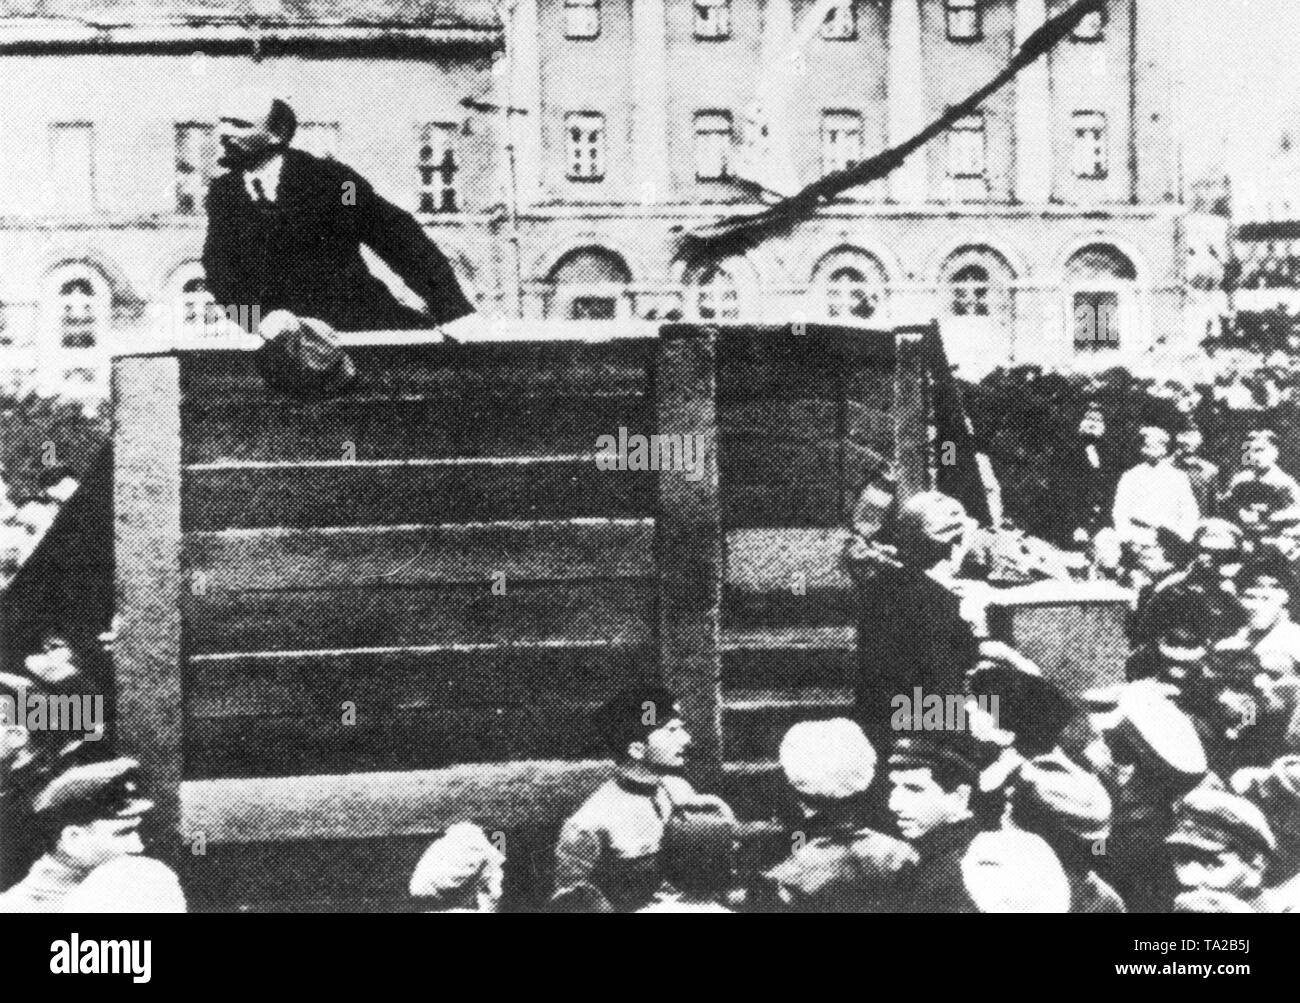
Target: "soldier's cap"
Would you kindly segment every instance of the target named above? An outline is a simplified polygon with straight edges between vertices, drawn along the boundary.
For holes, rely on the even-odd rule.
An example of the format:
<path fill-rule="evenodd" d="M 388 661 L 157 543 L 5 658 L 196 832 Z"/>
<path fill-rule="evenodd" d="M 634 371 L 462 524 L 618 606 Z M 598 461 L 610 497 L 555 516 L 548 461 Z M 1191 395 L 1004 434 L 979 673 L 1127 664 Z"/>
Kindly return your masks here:
<path fill-rule="evenodd" d="M 968 674 L 968 687 L 973 697 L 996 696 L 998 700 L 997 726 L 1021 736 L 1030 735 L 1054 739 L 1077 713 L 1073 703 L 1056 685 L 1044 678 L 1001 659 L 982 658 Z"/>
<path fill-rule="evenodd" d="M 1244 564 L 1241 570 L 1236 577 L 1238 589 L 1242 591 L 1251 587 L 1281 588 L 1291 594 L 1296 593 L 1297 583 L 1294 571 L 1285 557 L 1271 549 L 1263 552 Z"/>
<path fill-rule="evenodd" d="M 1270 767 L 1245 769 L 1233 776 L 1233 788 L 1240 794 L 1251 797 L 1269 808 L 1292 812 L 1300 808 L 1300 755 L 1289 754 L 1278 758 Z"/>
<path fill-rule="evenodd" d="M 1086 841 L 1104 840 L 1110 833 L 1113 808 L 1112 800 L 1105 787 L 1097 777 L 1059 752 L 1053 752 L 1032 758 L 1023 765 L 1015 787 L 1013 817 L 1022 818 L 1027 814 L 1045 819 L 1059 829 Z"/>
<path fill-rule="evenodd" d="M 1234 552 L 1240 549 L 1244 540 L 1244 535 L 1240 526 L 1228 520 L 1219 518 L 1207 518 L 1200 521 L 1194 535 L 1194 542 L 1199 548 L 1204 549 L 1225 550 L 1221 547 L 1205 547 L 1205 537 L 1212 537 L 1226 536 L 1231 538 L 1233 542 L 1231 550 Z"/>
<path fill-rule="evenodd" d="M 782 740 L 779 752 L 779 761 L 787 780 L 796 793 L 809 800 L 842 800 L 865 793 L 874 778 L 877 757 L 874 749 L 859 725 L 845 717 L 830 720 L 800 722 L 791 727 Z"/>
<path fill-rule="evenodd" d="M 1190 792 L 1179 806 L 1177 827 L 1166 841 L 1170 846 L 1183 846 L 1216 853 L 1235 849 L 1272 856 L 1276 851 L 1276 840 L 1262 810 L 1247 798 L 1230 792 L 1202 786 Z"/>
<path fill-rule="evenodd" d="M 602 707 L 600 713 L 602 734 L 611 751 L 617 756 L 623 757 L 631 743 L 645 740 L 650 734 L 681 716 L 678 698 L 674 693 L 657 684 L 633 685 L 622 688 Z"/>
<path fill-rule="evenodd" d="M 959 737 L 958 733 L 945 733 L 943 738 L 927 736 L 903 736 L 895 741 L 888 760 L 889 768 L 899 770 L 925 768 L 952 772 L 961 778 L 960 782 L 975 784 L 984 765 L 980 760 L 978 745 L 973 739 Z"/>
<path fill-rule="evenodd" d="M 33 810 L 38 818 L 64 825 L 82 825 L 99 820 L 137 818 L 154 808 L 154 802 L 139 796 L 139 762 L 131 758 L 120 758 L 71 767 L 50 782 L 34 799 Z"/>
<path fill-rule="evenodd" d="M 490 866 L 504 864 L 505 857 L 489 839 L 480 827 L 467 820 L 451 825 L 443 836 L 430 845 L 418 863 L 410 881 L 409 889 L 411 896 L 436 898 L 450 897 L 462 892 Z"/>
<path fill-rule="evenodd" d="M 1064 913 L 1068 911 L 1071 898 L 1069 881 L 1054 851 L 1039 835 L 1019 830 L 1006 829 L 992 832 L 981 832 L 973 839 L 961 862 L 961 871 L 966 890 L 980 911 L 986 913 Z"/>
<path fill-rule="evenodd" d="M 1155 681 L 1142 680 L 1125 685 L 1120 694 L 1117 707 L 1119 719 L 1111 731 L 1112 735 L 1126 744 L 1141 761 L 1184 780 L 1203 776 L 1208 768 L 1205 752 L 1192 720 L 1168 698 L 1168 686 Z"/>

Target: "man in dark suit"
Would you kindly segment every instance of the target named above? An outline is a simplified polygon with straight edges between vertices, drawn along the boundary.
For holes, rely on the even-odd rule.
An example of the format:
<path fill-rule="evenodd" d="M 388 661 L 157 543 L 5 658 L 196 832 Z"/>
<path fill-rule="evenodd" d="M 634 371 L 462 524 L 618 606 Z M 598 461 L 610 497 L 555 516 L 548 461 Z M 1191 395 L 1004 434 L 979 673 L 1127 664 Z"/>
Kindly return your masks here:
<path fill-rule="evenodd" d="M 1047 479 L 1041 525 L 1037 527 L 1042 536 L 1059 547 L 1074 548 L 1085 546 L 1098 530 L 1109 524 L 1111 509 L 1119 477 L 1123 471 L 1108 438 L 1105 417 L 1099 406 L 1093 404 L 1088 406 L 1075 433 L 1053 453 Z"/>
<path fill-rule="evenodd" d="M 203 255 L 208 287 L 217 303 L 239 324 L 256 334 L 262 320 L 276 311 L 287 311 L 294 319 L 310 317 L 341 331 L 426 328 L 441 325 L 473 312 L 446 258 L 411 215 L 379 196 L 367 181 L 347 166 L 288 147 L 297 126 L 294 112 L 284 100 L 243 93 L 231 99 L 219 122 L 220 164 L 229 171 L 213 181 L 207 200 L 209 224 Z M 425 302 L 426 313 L 401 304 L 367 267 L 361 253 L 362 244 L 370 248 Z M 264 336 L 274 337 L 283 325 L 277 322 Z"/>

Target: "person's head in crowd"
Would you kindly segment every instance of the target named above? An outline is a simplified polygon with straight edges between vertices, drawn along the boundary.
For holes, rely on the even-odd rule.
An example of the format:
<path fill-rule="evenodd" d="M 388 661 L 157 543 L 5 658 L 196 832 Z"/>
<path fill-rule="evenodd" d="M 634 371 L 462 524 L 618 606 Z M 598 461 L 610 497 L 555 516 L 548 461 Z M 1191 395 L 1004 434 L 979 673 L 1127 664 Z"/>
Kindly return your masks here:
<path fill-rule="evenodd" d="M 1270 860 L 1276 851 L 1276 841 L 1264 813 L 1251 801 L 1239 795 L 1209 787 L 1199 787 L 1188 794 L 1179 806 L 1177 826 L 1166 842 L 1173 851 L 1175 876 L 1182 889 L 1204 889 L 1250 898 L 1260 890 Z"/>
<path fill-rule="evenodd" d="M 440 911 L 453 912 L 497 912 L 503 889 L 505 856 L 478 825 L 463 820 L 450 826 L 444 835 L 433 843 L 418 862 L 409 884 L 410 895 L 427 899 Z"/>
<path fill-rule="evenodd" d="M 1170 444 L 1170 437 L 1168 431 L 1162 427 L 1152 424 L 1141 426 L 1139 433 L 1139 455 L 1143 463 L 1154 466 L 1166 460 L 1169 456 Z"/>
<path fill-rule="evenodd" d="M 1262 810 L 1277 841 L 1279 858 L 1287 863 L 1289 871 L 1300 867 L 1300 754 L 1286 754 L 1266 767 L 1250 767 L 1237 771 L 1231 778 L 1231 787 L 1234 792 L 1250 799 Z"/>
<path fill-rule="evenodd" d="M 967 687 L 971 697 L 966 708 L 968 726 L 973 738 L 995 745 L 1012 745 L 1025 757 L 1040 755 L 1054 748 L 1063 729 L 1075 715 L 1074 706 L 1059 688 L 1044 678 L 1032 663 L 984 656 L 967 675 Z"/>
<path fill-rule="evenodd" d="M 1104 438 L 1107 430 L 1105 416 L 1101 406 L 1095 403 L 1090 403 L 1085 409 L 1077 429 L 1079 436 L 1086 440 L 1097 442 Z"/>
<path fill-rule="evenodd" d="M 734 886 L 735 864 L 736 824 L 730 813 L 674 812 L 666 822 L 660 853 L 660 861 L 664 879 L 688 901 L 723 903 Z"/>
<path fill-rule="evenodd" d="M 1201 570 L 1221 572 L 1240 561 L 1244 543 L 1243 534 L 1237 525 L 1225 519 L 1209 518 L 1201 521 L 1193 538 L 1193 554 L 1192 563 Z"/>
<path fill-rule="evenodd" d="M 972 841 L 961 861 L 961 871 L 967 893 L 981 913 L 1065 913 L 1069 910 L 1071 895 L 1069 881 L 1055 853 L 1042 838 L 1030 832 L 1008 829 L 992 832 L 981 832 Z"/>
<path fill-rule="evenodd" d="M 604 740 L 614 758 L 622 764 L 656 774 L 677 773 L 685 767 L 687 751 L 692 740 L 683 720 L 678 697 L 662 686 L 647 684 L 626 687 L 609 700 L 602 710 Z"/>
<path fill-rule="evenodd" d="M 1157 528 L 1135 523 L 1126 529 L 1123 541 L 1122 565 L 1133 571 L 1139 572 L 1151 579 L 1159 579 L 1174 570 L 1175 566 L 1165 547 L 1165 538 Z"/>
<path fill-rule="evenodd" d="M 24 663 L 27 671 L 36 679 L 47 685 L 57 686 L 66 682 L 76 676 L 79 671 L 77 658 L 69 641 L 64 636 L 57 634 L 46 634 L 42 639 L 38 650 L 27 656 Z"/>
<path fill-rule="evenodd" d="M 1255 654 L 1254 672 L 1251 682 L 1265 714 L 1275 718 L 1292 718 L 1300 708 L 1300 667 L 1289 653 L 1278 650 L 1266 650 Z"/>
<path fill-rule="evenodd" d="M 1110 836 L 1113 808 L 1112 800 L 1104 785 L 1095 775 L 1079 766 L 1067 756 L 1059 753 L 1050 753 L 1030 759 L 1019 771 L 1011 797 L 1010 825 L 1034 833 L 1047 841 L 1067 869 L 1090 870 L 1093 865 L 1093 847 Z"/>
<path fill-rule="evenodd" d="M 1173 455 L 1179 459 L 1186 459 L 1198 455 L 1204 443 L 1204 437 L 1199 427 L 1194 423 L 1188 423 L 1175 432 L 1173 442 Z"/>
<path fill-rule="evenodd" d="M 1237 578 L 1240 600 L 1246 615 L 1248 627 L 1256 632 L 1269 630 L 1288 617 L 1291 598 L 1294 592 L 1295 582 L 1294 575 L 1286 561 L 1279 556 L 1273 557 L 1265 554 L 1243 567 Z"/>
<path fill-rule="evenodd" d="M 903 559 L 910 564 L 929 567 L 949 557 L 954 547 L 964 539 L 972 526 L 972 522 L 960 501 L 937 491 L 927 491 L 912 496 L 900 505 L 896 522 L 898 548 Z"/>
<path fill-rule="evenodd" d="M 1087 758 L 1096 771 L 1118 788 L 1141 788 L 1152 792 L 1154 796 L 1176 795 L 1190 790 L 1205 777 L 1208 767 L 1204 748 L 1193 721 L 1169 699 L 1169 686 L 1156 680 L 1144 680 L 1120 686 L 1114 710 L 1097 717 L 1101 736 L 1087 748 Z"/>
<path fill-rule="evenodd" d="M 297 120 L 294 111 L 283 98 L 264 90 L 252 87 L 242 87 L 231 90 L 225 97 L 220 111 L 217 130 L 219 143 L 218 165 L 226 168 L 241 171 L 258 167 L 274 154 L 288 146 L 296 132 Z"/>
<path fill-rule="evenodd" d="M 1245 436 L 1242 446 L 1242 465 L 1247 468 L 1262 472 L 1272 469 L 1277 464 L 1279 453 L 1276 433 L 1271 430 L 1254 430 Z"/>
<path fill-rule="evenodd" d="M 31 755 L 31 735 L 22 717 L 23 695 L 30 685 L 29 679 L 9 673 L 0 672 L 0 775 Z"/>
<path fill-rule="evenodd" d="M 845 717 L 832 720 L 801 722 L 791 727 L 782 740 L 779 751 L 779 761 L 787 782 L 797 797 L 806 815 L 838 813 L 848 809 L 866 793 L 875 776 L 876 753 L 859 725 Z"/>
<path fill-rule="evenodd" d="M 144 853 L 140 827 L 155 803 L 140 795 L 139 763 L 135 759 L 121 758 L 70 767 L 53 779 L 35 798 L 32 806 L 35 820 L 46 840 L 48 849 L 59 854 L 66 860 L 88 870 L 121 857 Z"/>
<path fill-rule="evenodd" d="M 974 743 L 954 733 L 941 738 L 928 736 L 901 737 L 896 742 L 888 760 L 890 789 L 888 806 L 903 837 L 909 840 L 920 839 L 946 826 L 962 823 L 972 817 L 971 799 L 980 773 L 977 749 L 965 747 Z"/>
<path fill-rule="evenodd" d="M 1164 682 L 1181 688 L 1200 675 L 1209 652 L 1208 644 L 1198 629 L 1186 624 L 1168 624 L 1160 630 L 1156 639 L 1156 649 L 1158 656 L 1157 678 Z"/>

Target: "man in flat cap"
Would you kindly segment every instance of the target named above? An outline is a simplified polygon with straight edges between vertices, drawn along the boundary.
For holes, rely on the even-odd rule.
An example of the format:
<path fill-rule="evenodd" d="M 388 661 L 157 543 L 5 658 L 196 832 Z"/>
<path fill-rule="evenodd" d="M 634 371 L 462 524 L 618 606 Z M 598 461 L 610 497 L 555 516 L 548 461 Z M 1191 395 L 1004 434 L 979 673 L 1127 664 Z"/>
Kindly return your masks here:
<path fill-rule="evenodd" d="M 229 171 L 213 181 L 207 200 L 208 230 L 202 258 L 209 288 L 215 300 L 237 322 L 268 339 L 269 348 L 258 357 L 272 380 L 291 381 L 295 370 L 321 384 L 323 390 L 347 377 L 343 356 L 328 358 L 328 334 L 301 324 L 306 317 L 337 331 L 433 328 L 473 312 L 446 258 L 410 214 L 385 200 L 354 170 L 331 159 L 322 159 L 290 147 L 296 128 L 296 113 L 281 97 L 251 89 L 234 92 L 227 101 L 218 125 L 219 163 Z M 361 252 L 363 245 L 375 253 L 425 302 L 424 312 L 402 304 L 368 268 Z M 329 365 L 344 367 L 342 372 L 329 372 Z M 258 331 L 264 320 L 272 330 Z"/>
<path fill-rule="evenodd" d="M 786 859 L 765 874 L 780 908 L 795 912 L 883 912 L 902 874 L 917 863 L 916 851 L 902 841 L 874 830 L 863 822 L 863 798 L 873 782 L 877 754 L 856 722 L 842 719 L 797 723 L 787 732 L 780 746 L 779 760 L 785 776 L 798 801 L 803 818 L 791 834 L 793 850 Z"/>
<path fill-rule="evenodd" d="M 1095 864 L 1098 850 L 1104 847 L 1111 833 L 1112 801 L 1102 782 L 1059 750 L 1031 758 L 1018 772 L 1011 796 L 1010 826 L 1041 836 L 1056 854 L 1070 885 L 1070 912 L 1088 914 L 1127 912 L 1120 895 L 1096 873 Z"/>
<path fill-rule="evenodd" d="M 1097 863 L 1102 875 L 1119 892 L 1131 912 L 1166 912 L 1174 894 L 1169 849 L 1164 841 L 1174 825 L 1174 807 L 1181 798 L 1203 781 L 1209 769 L 1205 752 L 1193 721 L 1169 699 L 1168 690 L 1153 679 L 1131 683 L 1121 687 L 1116 709 L 1105 724 L 1102 736 L 1089 747 L 1090 762 L 1110 785 L 1115 807 L 1113 833 Z"/>
<path fill-rule="evenodd" d="M 899 737 L 889 757 L 889 806 L 902 837 L 912 845 L 918 856 L 917 866 L 903 873 L 897 885 L 893 911 L 923 913 L 957 913 L 978 911 L 964 884 L 960 863 L 980 827 L 970 806 L 981 768 L 976 743 L 959 733 Z"/>
<path fill-rule="evenodd" d="M 1219 502 L 1219 511 L 1226 517 L 1245 522 L 1248 532 L 1266 535 L 1293 526 L 1300 521 L 1300 482 L 1280 468 L 1278 462 L 1280 453 L 1276 433 L 1266 429 L 1257 429 L 1245 435 L 1241 448 L 1241 466 L 1230 479 Z"/>
<path fill-rule="evenodd" d="M 1166 841 L 1172 851 L 1174 872 L 1182 891 L 1205 890 L 1235 898 L 1256 911 L 1267 911 L 1267 904 L 1261 897 L 1265 874 L 1276 849 L 1276 841 L 1263 813 L 1254 803 L 1239 795 L 1209 787 L 1201 787 L 1188 794 L 1179 807 L 1176 828 Z"/>
<path fill-rule="evenodd" d="M 648 904 L 663 880 L 659 856 L 666 821 L 679 805 L 697 805 L 703 810 L 730 811 L 718 798 L 696 793 L 683 775 L 691 737 L 683 721 L 677 696 L 659 685 L 634 685 L 621 690 L 600 711 L 605 742 L 615 760 L 617 774 L 594 792 L 563 825 L 556 848 L 555 898 L 562 902 L 575 894 L 587 898 L 594 888 L 614 911 L 634 911 Z"/>
<path fill-rule="evenodd" d="M 1275 760 L 1270 766 L 1242 769 L 1230 779 L 1233 791 L 1248 798 L 1262 810 L 1277 841 L 1277 849 L 1266 876 L 1267 886 L 1263 893 L 1269 912 L 1300 912 L 1300 755 L 1288 754 Z"/>
<path fill-rule="evenodd" d="M 961 871 L 966 891 L 980 913 L 1002 913 L 1058 914 L 1070 911 L 1070 883 L 1053 850 L 1040 836 L 1027 832 L 1010 829 L 977 834 L 961 860 Z"/>
<path fill-rule="evenodd" d="M 1219 469 L 1217 465 L 1199 455 L 1204 443 L 1204 436 L 1199 426 L 1195 421 L 1187 419 L 1174 431 L 1172 460 L 1173 466 L 1188 476 L 1201 516 L 1211 515 L 1217 500 Z"/>
<path fill-rule="evenodd" d="M 54 780 L 34 799 L 33 819 L 46 841 L 46 851 L 23 880 L 0 895 L 0 912 L 185 912 L 185 899 L 177 877 L 166 865 L 143 856 L 145 849 L 138 830 L 145 815 L 154 807 L 152 802 L 140 796 L 137 761 L 126 757 L 69 768 Z"/>

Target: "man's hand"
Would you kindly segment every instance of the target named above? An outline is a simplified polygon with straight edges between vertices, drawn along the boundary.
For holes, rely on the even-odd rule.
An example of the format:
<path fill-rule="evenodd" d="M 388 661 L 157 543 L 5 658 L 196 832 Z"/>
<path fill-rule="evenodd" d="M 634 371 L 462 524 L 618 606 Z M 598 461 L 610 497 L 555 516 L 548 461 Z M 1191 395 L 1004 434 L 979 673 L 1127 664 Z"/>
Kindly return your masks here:
<path fill-rule="evenodd" d="M 288 310 L 274 310 L 261 319 L 256 333 L 266 341 L 271 341 L 285 332 L 300 327 L 301 321 L 297 316 Z"/>

